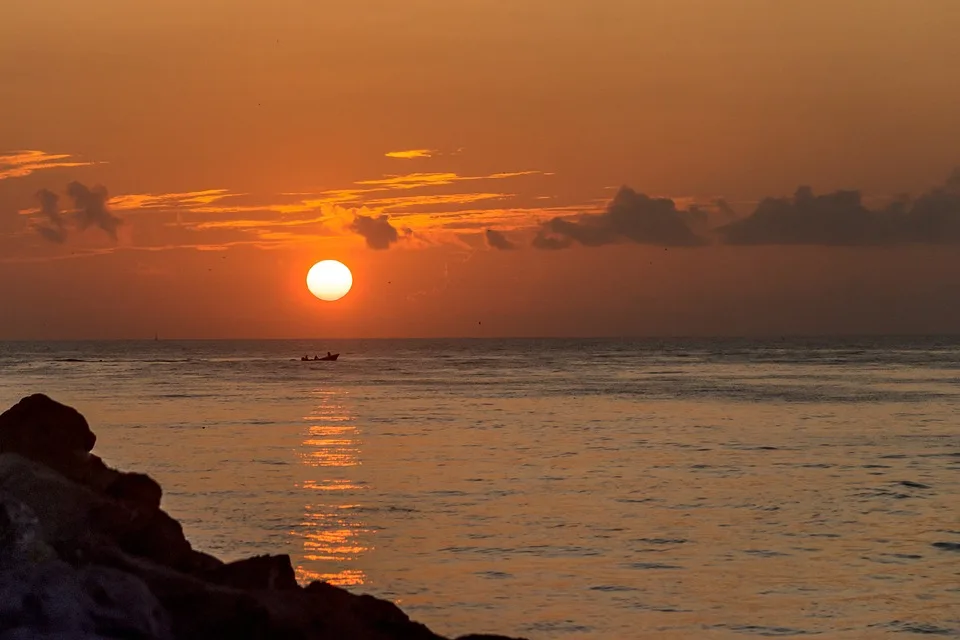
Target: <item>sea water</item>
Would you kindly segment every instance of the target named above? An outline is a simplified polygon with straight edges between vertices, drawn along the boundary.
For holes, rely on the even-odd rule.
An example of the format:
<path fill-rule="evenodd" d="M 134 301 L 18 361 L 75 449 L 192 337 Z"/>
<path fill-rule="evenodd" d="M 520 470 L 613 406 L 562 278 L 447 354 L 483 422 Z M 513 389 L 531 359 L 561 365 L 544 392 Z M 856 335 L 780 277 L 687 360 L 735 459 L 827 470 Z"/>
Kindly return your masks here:
<path fill-rule="evenodd" d="M 262 553 L 289 553 L 301 581 L 323 580 L 391 600 L 439 633 L 494 632 L 532 638 L 735 638 L 818 635 L 833 638 L 907 637 L 911 634 L 960 635 L 960 338 L 747 341 L 485 340 L 82 342 L 0 343 L 0 407 L 5 408 L 29 393 L 42 392 L 81 410 L 99 437 L 95 451 L 114 467 L 149 473 L 164 486 L 163 507 L 180 520 L 195 547 L 229 560 Z M 340 352 L 338 362 L 300 362 L 300 356 Z"/>

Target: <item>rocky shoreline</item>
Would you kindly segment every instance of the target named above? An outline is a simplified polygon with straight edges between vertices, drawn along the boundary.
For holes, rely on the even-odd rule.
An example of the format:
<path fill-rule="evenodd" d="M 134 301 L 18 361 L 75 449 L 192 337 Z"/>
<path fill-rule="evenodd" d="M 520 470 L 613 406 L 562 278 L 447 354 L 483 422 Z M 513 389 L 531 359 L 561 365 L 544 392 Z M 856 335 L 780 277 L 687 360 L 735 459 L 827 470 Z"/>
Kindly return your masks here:
<path fill-rule="evenodd" d="M 25 398 L 0 415 L 0 640 L 47 638 L 91 640 L 101 638 L 156 640 L 181 639 L 270 639 L 445 640 L 424 625 L 410 620 L 395 604 L 367 595 L 359 595 L 323 582 L 299 585 L 288 555 L 265 555 L 228 563 L 192 548 L 179 523 L 161 509 L 162 487 L 147 475 L 110 469 L 92 452 L 97 439 L 82 414 L 39 393 Z M 502 636 L 473 634 L 456 640 L 511 640 Z"/>

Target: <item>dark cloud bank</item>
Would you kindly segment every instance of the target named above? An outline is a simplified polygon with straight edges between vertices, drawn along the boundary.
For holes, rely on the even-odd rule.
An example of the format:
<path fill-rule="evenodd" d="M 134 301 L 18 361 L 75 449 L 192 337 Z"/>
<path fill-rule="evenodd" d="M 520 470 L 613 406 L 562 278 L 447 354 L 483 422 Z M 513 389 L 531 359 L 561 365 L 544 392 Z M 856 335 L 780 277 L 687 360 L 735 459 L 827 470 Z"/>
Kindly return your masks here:
<path fill-rule="evenodd" d="M 533 241 L 533 246 L 542 249 L 562 249 L 577 244 L 592 247 L 622 242 L 676 246 L 695 246 L 704 243 L 703 239 L 696 235 L 689 224 L 688 217 L 698 215 L 700 211 L 684 212 L 678 210 L 673 200 L 665 198 L 652 198 L 622 186 L 603 214 L 593 215 L 586 214 L 570 218 L 556 217 L 543 224 Z"/>
<path fill-rule="evenodd" d="M 83 231 L 91 227 L 99 228 L 115 240 L 122 220 L 110 211 L 108 205 L 109 198 L 106 189 L 101 186 L 88 187 L 82 183 L 74 181 L 66 186 L 66 195 L 73 201 L 73 209 L 63 213 L 60 208 L 60 195 L 48 189 L 41 189 L 36 195 L 40 205 L 40 213 L 34 225 L 37 232 L 46 240 L 57 243 L 65 242 L 71 229 Z"/>
<path fill-rule="evenodd" d="M 486 241 L 489 247 L 500 250 L 512 250 L 516 248 L 516 245 L 511 241 L 501 232 L 491 229 L 487 229 L 485 232 Z"/>
<path fill-rule="evenodd" d="M 385 250 L 403 238 L 410 238 L 413 234 L 412 229 L 406 228 L 399 230 L 390 223 L 389 216 L 384 214 L 377 216 L 356 215 L 348 229 L 364 238 L 368 247 L 375 250 Z"/>
<path fill-rule="evenodd" d="M 960 244 L 960 171 L 956 171 L 944 184 L 914 199 L 901 198 L 880 209 L 872 210 L 863 205 L 860 191 L 838 191 L 817 196 L 809 187 L 800 187 L 791 198 L 765 198 L 749 216 L 736 220 L 733 210 L 722 200 L 714 203 L 712 213 L 695 206 L 685 210 L 678 209 L 674 201 L 666 198 L 652 198 L 626 187 L 621 188 L 602 214 L 553 218 L 541 226 L 531 244 L 538 249 L 564 249 L 577 244 L 590 247 L 619 243 L 629 243 L 675 247 L 691 247 L 717 242 L 730 245 L 892 246 L 910 244 Z"/>

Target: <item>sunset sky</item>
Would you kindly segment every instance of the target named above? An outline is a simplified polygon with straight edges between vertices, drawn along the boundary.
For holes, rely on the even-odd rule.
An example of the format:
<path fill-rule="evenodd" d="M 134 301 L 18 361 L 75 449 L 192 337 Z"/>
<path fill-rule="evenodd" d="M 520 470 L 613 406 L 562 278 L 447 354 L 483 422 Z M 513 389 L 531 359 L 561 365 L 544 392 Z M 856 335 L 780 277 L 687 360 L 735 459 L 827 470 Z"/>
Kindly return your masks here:
<path fill-rule="evenodd" d="M 955 0 L 277 0 L 165 0 L 6 0 L 0 12 L 0 339 L 290 337 L 745 335 L 960 332 L 960 3 Z M 319 302 L 303 281 L 313 262 L 340 259 L 354 271 L 354 289 L 338 302 Z"/>

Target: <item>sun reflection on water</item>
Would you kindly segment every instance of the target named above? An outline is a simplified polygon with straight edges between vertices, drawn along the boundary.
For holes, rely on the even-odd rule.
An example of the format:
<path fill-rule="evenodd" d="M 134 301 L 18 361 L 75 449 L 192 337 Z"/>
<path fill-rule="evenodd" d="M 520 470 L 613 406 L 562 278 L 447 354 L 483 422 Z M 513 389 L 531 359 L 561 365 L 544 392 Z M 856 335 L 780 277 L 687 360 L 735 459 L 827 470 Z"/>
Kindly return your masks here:
<path fill-rule="evenodd" d="M 354 419 L 342 401 L 346 394 L 342 391 L 316 390 L 318 404 L 304 420 L 306 427 L 299 457 L 308 472 L 298 487 L 307 498 L 304 517 L 296 534 L 303 538 L 303 563 L 297 567 L 297 578 L 303 582 L 319 580 L 342 586 L 363 585 L 367 578 L 363 571 L 353 566 L 360 556 L 371 549 L 365 539 L 371 532 L 358 517 L 359 505 L 352 498 L 365 487 L 357 480 L 355 472 L 360 465 L 360 438 Z"/>

